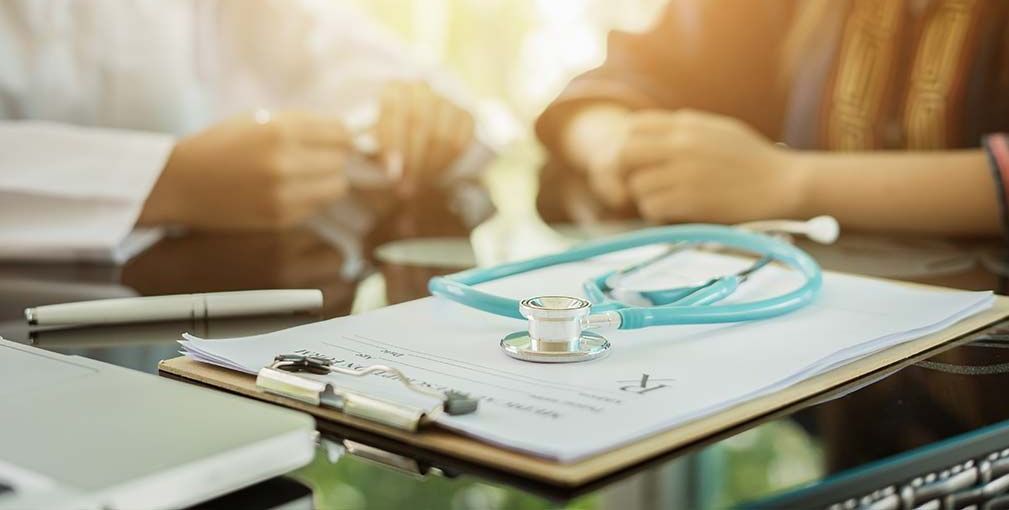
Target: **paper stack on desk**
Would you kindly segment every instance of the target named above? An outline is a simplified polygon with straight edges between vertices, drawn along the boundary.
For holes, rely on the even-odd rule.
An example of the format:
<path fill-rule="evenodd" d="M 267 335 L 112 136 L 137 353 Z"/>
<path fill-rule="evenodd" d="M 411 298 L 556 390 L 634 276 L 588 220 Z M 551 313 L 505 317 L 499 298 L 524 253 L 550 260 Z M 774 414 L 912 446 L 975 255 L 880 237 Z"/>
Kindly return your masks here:
<path fill-rule="evenodd" d="M 724 410 L 745 401 L 774 392 L 870 354 L 937 331 L 993 305 L 993 293 L 923 289 L 849 275 L 825 274 L 823 292 L 812 305 L 783 317 L 748 323 L 659 327 L 637 330 L 604 332 L 614 346 L 607 358 L 584 363 L 549 365 L 523 362 L 506 357 L 497 344 L 504 335 L 525 328 L 525 322 L 494 316 L 437 298 L 426 298 L 370 312 L 242 339 L 182 341 L 185 353 L 194 359 L 254 374 L 280 353 L 316 353 L 332 358 L 338 366 L 350 367 L 383 364 L 399 368 L 414 380 L 441 388 L 452 388 L 481 398 L 479 411 L 471 415 L 438 417 L 440 425 L 500 446 L 563 462 L 575 461 Z M 581 282 L 606 270 L 624 266 L 629 260 L 625 253 L 531 272 L 483 285 L 486 290 L 518 298 L 547 294 L 580 295 Z M 651 288 L 676 286 L 747 268 L 748 260 L 706 253 L 682 252 L 655 271 L 640 277 Z M 780 293 L 799 284 L 801 278 L 782 268 L 770 266 L 753 275 L 728 302 L 739 302 Z M 419 405 L 432 405 L 392 380 L 379 376 L 355 378 L 327 375 L 335 384 Z"/>

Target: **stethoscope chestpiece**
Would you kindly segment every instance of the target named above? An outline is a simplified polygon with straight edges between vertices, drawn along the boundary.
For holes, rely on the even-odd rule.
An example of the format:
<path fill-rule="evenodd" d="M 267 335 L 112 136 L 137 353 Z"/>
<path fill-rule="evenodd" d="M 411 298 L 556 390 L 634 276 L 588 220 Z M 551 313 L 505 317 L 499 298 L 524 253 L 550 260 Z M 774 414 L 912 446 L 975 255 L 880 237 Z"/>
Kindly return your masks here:
<path fill-rule="evenodd" d="M 576 297 L 560 296 L 542 296 L 522 300 L 520 304 L 520 312 L 528 321 L 528 331 L 516 332 L 505 337 L 500 343 L 501 348 L 510 356 L 519 360 L 546 363 L 564 363 L 584 361 L 600 358 L 609 352 L 610 344 L 603 336 L 595 333 L 584 331 L 591 305 L 588 301 Z"/>

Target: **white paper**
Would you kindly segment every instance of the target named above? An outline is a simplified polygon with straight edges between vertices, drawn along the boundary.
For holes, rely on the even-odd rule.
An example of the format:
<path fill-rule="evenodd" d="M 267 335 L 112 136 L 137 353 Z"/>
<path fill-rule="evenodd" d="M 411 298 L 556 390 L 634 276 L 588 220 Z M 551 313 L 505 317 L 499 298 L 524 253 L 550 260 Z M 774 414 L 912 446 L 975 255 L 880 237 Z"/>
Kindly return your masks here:
<path fill-rule="evenodd" d="M 440 416 L 439 423 L 458 432 L 531 454 L 567 462 L 593 455 L 711 414 L 780 389 L 866 355 L 939 330 L 991 306 L 993 293 L 924 290 L 858 277 L 826 273 L 822 295 L 811 305 L 783 317 L 748 323 L 661 327 L 603 332 L 613 344 L 612 354 L 600 360 L 572 364 L 536 364 L 510 359 L 497 346 L 503 335 L 526 328 L 523 321 L 494 316 L 439 298 L 426 298 L 358 315 L 311 324 L 269 334 L 233 340 L 189 340 L 182 343 L 188 356 L 253 374 L 279 353 L 299 352 L 321 354 L 346 367 L 386 364 L 401 369 L 416 381 L 440 388 L 453 388 L 481 398 L 479 411 L 467 416 Z M 629 258 L 623 254 L 526 273 L 484 285 L 485 289 L 516 298 L 552 294 L 580 295 L 581 282 L 606 270 L 623 266 Z M 648 286 L 677 285 L 746 268 L 749 261 L 718 255 L 684 251 L 646 278 Z M 726 303 L 776 295 L 801 283 L 800 277 L 782 268 L 769 266 L 753 275 Z M 329 375 L 335 384 L 415 404 L 424 399 L 400 387 L 395 381 L 379 377 L 352 378 Z"/>
<path fill-rule="evenodd" d="M 145 200 L 161 172 L 174 145 L 173 137 L 164 134 L 33 121 L 0 122 L 0 259 L 44 261 L 82 260 L 121 264 L 161 238 L 161 229 L 133 229 Z"/>

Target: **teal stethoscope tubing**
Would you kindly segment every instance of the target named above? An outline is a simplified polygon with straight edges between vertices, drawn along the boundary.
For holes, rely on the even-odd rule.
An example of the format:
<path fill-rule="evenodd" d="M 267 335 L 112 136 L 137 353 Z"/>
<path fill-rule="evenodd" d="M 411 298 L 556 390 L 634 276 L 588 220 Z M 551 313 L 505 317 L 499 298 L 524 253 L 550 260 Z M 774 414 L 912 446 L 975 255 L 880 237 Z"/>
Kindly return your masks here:
<path fill-rule="evenodd" d="M 822 285 L 822 274 L 819 266 L 808 254 L 790 244 L 765 235 L 719 225 L 689 224 L 684 225 L 650 228 L 585 243 L 563 252 L 486 268 L 476 268 L 445 276 L 432 278 L 429 282 L 429 289 L 432 294 L 493 314 L 519 319 L 525 318 L 520 314 L 519 301 L 478 290 L 472 286 L 509 276 L 555 265 L 578 261 L 618 251 L 659 243 L 711 243 L 772 257 L 802 274 L 805 279 L 804 284 L 793 290 L 774 297 L 750 302 L 733 304 L 673 304 L 645 307 L 634 307 L 611 301 L 592 307 L 592 312 L 613 311 L 621 317 L 620 329 L 633 329 L 663 325 L 704 324 L 758 320 L 778 316 L 802 307 L 814 300 Z"/>

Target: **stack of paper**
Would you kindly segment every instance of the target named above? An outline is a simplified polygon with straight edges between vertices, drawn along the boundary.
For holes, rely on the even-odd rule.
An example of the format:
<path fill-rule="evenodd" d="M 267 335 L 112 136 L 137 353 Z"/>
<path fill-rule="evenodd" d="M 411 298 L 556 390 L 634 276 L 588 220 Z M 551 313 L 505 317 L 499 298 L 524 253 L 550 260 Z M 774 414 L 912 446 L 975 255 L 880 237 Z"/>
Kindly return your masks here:
<path fill-rule="evenodd" d="M 204 340 L 191 337 L 182 342 L 185 354 L 198 360 L 254 374 L 278 353 L 313 353 L 331 358 L 339 366 L 354 368 L 378 363 L 398 368 L 418 382 L 441 388 L 453 388 L 481 398 L 479 412 L 463 416 L 439 416 L 440 425 L 502 446 L 565 462 L 580 459 L 718 412 L 742 402 L 771 393 L 867 355 L 940 330 L 993 305 L 992 293 L 928 290 L 854 276 L 826 274 L 822 293 L 812 305 L 778 318 L 748 323 L 659 327 L 637 330 L 603 332 L 613 344 L 612 355 L 595 361 L 562 365 L 534 364 L 511 359 L 501 352 L 497 342 L 506 334 L 526 328 L 523 321 L 493 316 L 442 299 L 426 298 L 370 312 L 242 339 Z M 518 298 L 549 294 L 580 295 L 581 281 L 629 262 L 625 254 L 544 269 L 485 284 L 483 289 Z M 684 252 L 672 258 L 662 269 L 637 277 L 649 287 L 677 286 L 748 267 L 750 261 L 708 253 Z M 740 302 L 778 294 L 802 283 L 798 276 L 784 268 L 769 266 L 753 275 L 728 302 Z M 416 404 L 432 404 L 381 375 L 356 378 L 328 375 L 335 384 Z"/>

